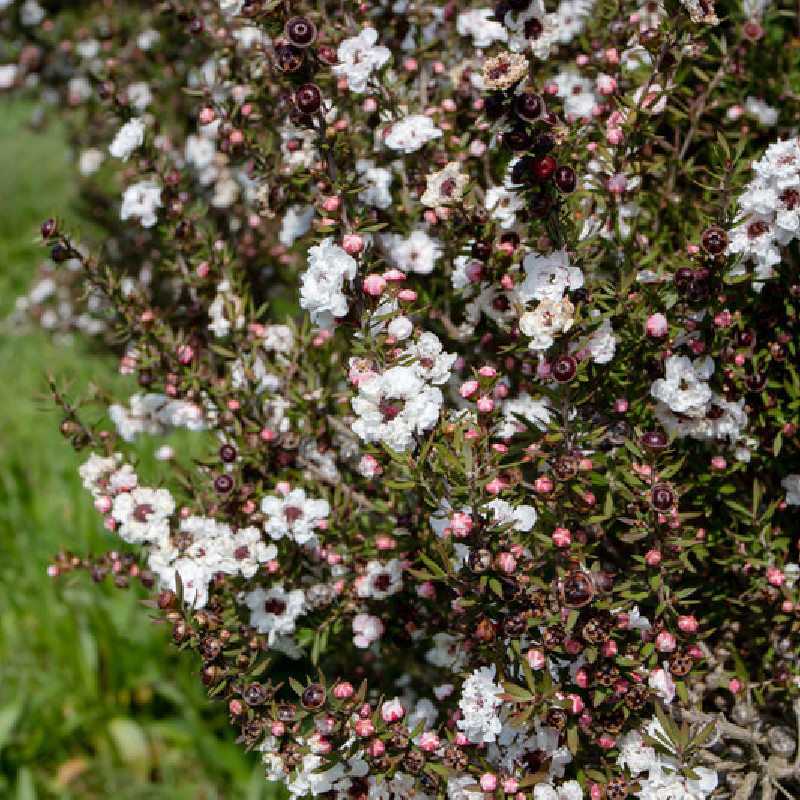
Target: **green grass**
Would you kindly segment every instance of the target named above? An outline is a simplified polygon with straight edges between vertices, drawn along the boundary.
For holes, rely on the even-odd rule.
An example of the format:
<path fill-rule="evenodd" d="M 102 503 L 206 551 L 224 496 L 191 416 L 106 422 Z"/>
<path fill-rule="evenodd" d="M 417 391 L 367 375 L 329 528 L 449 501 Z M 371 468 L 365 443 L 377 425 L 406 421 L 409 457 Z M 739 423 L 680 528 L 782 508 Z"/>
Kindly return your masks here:
<path fill-rule="evenodd" d="M 278 796 L 264 778 L 257 754 L 246 755 L 234 742 L 223 707 L 208 703 L 199 680 L 196 660 L 171 648 L 167 629 L 151 624 L 141 589 L 115 590 L 110 584 L 94 585 L 83 572 L 53 581 L 46 576 L 47 564 L 62 546 L 79 554 L 115 548 L 115 537 L 106 532 L 75 472 L 82 460 L 59 435 L 59 416 L 42 396 L 45 372 L 74 379 L 73 391 L 84 392 L 91 382 L 136 390 L 116 374 L 114 360 L 91 352 L 80 339 L 70 348 L 57 346 L 40 330 L 10 331 L 2 328 L 0 342 L 0 797 L 18 800 L 50 798 L 90 800 L 97 798 L 169 800 L 225 798 L 251 800 Z M 17 102 L 0 104 L 0 177 L 0 309 L 7 314 L 18 294 L 25 292 L 44 253 L 35 241 L 39 223 L 56 210 L 61 218 L 70 219 L 70 169 L 58 126 L 34 134 L 25 127 L 32 106 Z"/>

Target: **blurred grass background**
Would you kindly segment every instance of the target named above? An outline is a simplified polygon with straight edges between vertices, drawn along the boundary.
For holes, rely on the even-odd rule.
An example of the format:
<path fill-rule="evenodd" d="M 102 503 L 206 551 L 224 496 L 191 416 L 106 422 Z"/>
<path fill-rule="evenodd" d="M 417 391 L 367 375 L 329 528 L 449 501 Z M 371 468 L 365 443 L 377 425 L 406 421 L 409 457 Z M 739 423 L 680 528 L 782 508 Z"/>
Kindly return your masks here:
<path fill-rule="evenodd" d="M 60 416 L 44 395 L 47 370 L 59 378 L 74 378 L 72 393 L 82 393 L 91 381 L 106 386 L 122 386 L 113 358 L 92 353 L 80 338 L 72 347 L 55 346 L 47 334 L 32 327 L 22 331 L 3 330 L 0 336 L 0 798 L 79 800 L 99 798 L 169 800 L 258 800 L 279 796 L 264 779 L 257 753 L 244 754 L 228 724 L 223 706 L 207 702 L 194 657 L 172 649 L 167 628 L 153 625 L 140 601 L 145 595 L 141 589 L 115 590 L 109 581 L 98 587 L 83 572 L 52 581 L 45 568 L 61 546 L 80 554 L 115 548 L 114 536 L 105 532 L 76 471 L 83 459 L 59 435 Z M 5 317 L 34 278 L 36 264 L 47 254 L 35 241 L 42 221 L 53 214 L 76 223 L 70 208 L 75 198 L 70 183 L 72 171 L 58 125 L 34 132 L 27 127 L 33 106 L 21 100 L 0 104 L 0 316 Z"/>

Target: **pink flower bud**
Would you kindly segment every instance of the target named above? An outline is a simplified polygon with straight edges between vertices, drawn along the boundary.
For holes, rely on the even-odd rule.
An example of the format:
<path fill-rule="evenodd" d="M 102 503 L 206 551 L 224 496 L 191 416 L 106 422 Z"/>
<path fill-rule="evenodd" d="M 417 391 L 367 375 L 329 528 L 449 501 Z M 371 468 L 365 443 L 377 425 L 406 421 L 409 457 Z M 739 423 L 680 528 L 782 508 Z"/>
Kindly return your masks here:
<path fill-rule="evenodd" d="M 651 566 L 656 566 L 661 562 L 662 558 L 661 553 L 658 551 L 652 549 L 646 553 L 645 558 L 646 563 Z"/>
<path fill-rule="evenodd" d="M 667 631 L 663 631 L 656 636 L 655 643 L 656 649 L 660 652 L 668 653 L 674 651 L 677 645 L 675 637 Z"/>
<path fill-rule="evenodd" d="M 381 715 L 383 720 L 388 723 L 396 722 L 404 716 L 405 710 L 402 704 L 398 700 L 393 700 L 383 704 L 381 708 Z"/>
<path fill-rule="evenodd" d="M 363 283 L 364 292 L 371 296 L 379 296 L 386 288 L 387 284 L 385 280 L 381 275 L 375 274 L 371 274 L 366 276 Z"/>
<path fill-rule="evenodd" d="M 535 649 L 530 649 L 527 654 L 527 659 L 530 667 L 537 670 L 545 667 L 547 660 L 543 651 Z"/>
<path fill-rule="evenodd" d="M 565 648 L 568 653 L 572 655 L 576 655 L 582 651 L 582 645 L 579 639 L 572 638 L 567 640 L 565 644 Z"/>
<path fill-rule="evenodd" d="M 329 213 L 332 213 L 338 210 L 341 204 L 341 202 L 339 198 L 335 196 L 330 196 L 323 199 L 322 206 L 325 211 Z"/>
<path fill-rule="evenodd" d="M 669 330 L 669 324 L 667 319 L 662 313 L 657 313 L 650 316 L 646 323 L 646 329 L 648 334 L 654 337 L 659 338 L 668 334 Z"/>
<path fill-rule="evenodd" d="M 192 347 L 188 345 L 182 345 L 178 348 L 177 353 L 178 359 L 180 363 L 185 365 L 189 364 L 192 360 L 194 356 L 194 351 Z"/>
<path fill-rule="evenodd" d="M 565 548 L 570 546 L 572 539 L 569 529 L 563 528 L 557 528 L 552 535 L 552 540 L 555 546 L 561 548 Z"/>
<path fill-rule="evenodd" d="M 452 532 L 454 536 L 461 538 L 468 536 L 471 531 L 473 525 L 473 521 L 470 515 L 462 512 L 457 512 L 452 515 L 450 522 L 451 533 Z"/>
<path fill-rule="evenodd" d="M 484 773 L 481 777 L 479 783 L 484 792 L 492 792 L 496 789 L 498 781 L 497 776 L 491 773 Z"/>
<path fill-rule="evenodd" d="M 618 651 L 618 646 L 616 642 L 612 640 L 610 640 L 602 644 L 601 651 L 603 656 L 608 657 L 612 657 L 616 655 Z"/>
<path fill-rule="evenodd" d="M 272 735 L 279 737 L 285 735 L 285 724 L 280 721 L 274 721 L 271 726 L 271 731 Z"/>
<path fill-rule="evenodd" d="M 425 731 L 420 738 L 420 746 L 423 751 L 430 752 L 437 750 L 440 746 L 440 740 L 436 733 L 429 731 Z"/>
<path fill-rule="evenodd" d="M 346 699 L 350 697 L 354 694 L 354 687 L 348 682 L 344 682 L 337 685 L 336 686 L 333 691 L 334 696 L 338 699 Z"/>
<path fill-rule="evenodd" d="M 370 114 L 374 113 L 378 107 L 377 101 L 374 98 L 370 97 L 364 100 L 362 104 L 362 108 L 365 113 Z"/>
<path fill-rule="evenodd" d="M 773 567 L 771 567 L 766 570 L 766 576 L 769 583 L 774 586 L 781 587 L 786 581 L 786 577 L 781 570 Z"/>
<path fill-rule="evenodd" d="M 103 514 L 107 514 L 111 510 L 112 506 L 112 501 L 111 497 L 105 495 L 97 498 L 94 503 L 94 506 L 97 511 Z"/>
<path fill-rule="evenodd" d="M 475 380 L 470 380 L 461 385 L 459 391 L 460 395 L 465 399 L 471 396 L 477 392 L 479 388 L 479 383 Z"/>
<path fill-rule="evenodd" d="M 698 630 L 699 624 L 696 618 L 691 615 L 680 616 L 678 620 L 678 626 L 681 631 L 689 633 L 693 633 Z"/>
<path fill-rule="evenodd" d="M 583 700 L 579 695 L 573 693 L 568 695 L 568 699 L 570 700 L 571 704 L 570 709 L 573 714 L 579 714 L 585 709 L 585 704 Z"/>
<path fill-rule="evenodd" d="M 577 670 L 576 674 L 575 679 L 576 684 L 581 688 L 587 688 L 589 685 L 589 676 L 588 671 L 582 667 Z"/>
<path fill-rule="evenodd" d="M 494 402 L 491 398 L 487 397 L 481 397 L 477 402 L 477 406 L 478 410 L 484 413 L 491 412 L 494 408 Z"/>
<path fill-rule="evenodd" d="M 518 790 L 519 786 L 518 781 L 512 777 L 509 777 L 504 780 L 502 784 L 503 791 L 508 794 L 513 794 Z"/>
<path fill-rule="evenodd" d="M 498 564 L 501 570 L 509 573 L 514 571 L 516 567 L 516 560 L 512 554 L 508 552 L 503 552 L 498 557 Z"/>
<path fill-rule="evenodd" d="M 364 719 L 360 719 L 355 726 L 356 733 L 360 736 L 365 737 L 373 735 L 375 732 L 375 727 L 371 719 L 368 718 Z"/>
<path fill-rule="evenodd" d="M 478 372 L 483 377 L 488 378 L 492 378 L 497 375 L 497 371 L 492 367 L 487 365 L 480 368 Z"/>
<path fill-rule="evenodd" d="M 216 118 L 216 114 L 213 108 L 205 107 L 200 110 L 199 115 L 199 119 L 202 125 L 207 125 L 213 122 Z"/>
<path fill-rule="evenodd" d="M 354 234 L 346 234 L 343 238 L 343 248 L 349 255 L 356 255 L 362 251 L 364 247 L 363 239 L 360 235 Z"/>
<path fill-rule="evenodd" d="M 741 688 L 741 684 L 739 680 L 734 678 L 729 681 L 728 689 L 734 694 L 739 692 Z"/>
<path fill-rule="evenodd" d="M 554 487 L 553 481 L 548 477 L 539 477 L 534 482 L 534 487 L 536 492 L 543 493 L 548 493 L 552 491 Z"/>
<path fill-rule="evenodd" d="M 614 408 L 615 412 L 620 413 L 627 413 L 629 406 L 628 400 L 624 398 L 618 398 L 615 402 Z"/>
<path fill-rule="evenodd" d="M 486 489 L 490 494 L 497 494 L 501 493 L 504 489 L 508 488 L 508 484 L 505 483 L 498 478 L 495 478 L 487 484 Z"/>

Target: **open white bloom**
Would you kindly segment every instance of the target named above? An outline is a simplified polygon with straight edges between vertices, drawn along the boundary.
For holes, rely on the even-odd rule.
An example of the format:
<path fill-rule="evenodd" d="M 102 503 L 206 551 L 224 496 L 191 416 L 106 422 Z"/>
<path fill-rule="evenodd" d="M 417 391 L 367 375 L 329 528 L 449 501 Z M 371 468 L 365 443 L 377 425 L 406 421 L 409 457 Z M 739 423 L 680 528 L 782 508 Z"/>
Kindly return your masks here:
<path fill-rule="evenodd" d="M 264 524 L 264 530 L 271 538 L 277 540 L 287 536 L 300 545 L 312 544 L 316 537 L 316 526 L 330 515 L 330 505 L 326 499 L 307 499 L 304 488 L 297 488 L 282 496 L 268 496 L 262 499 L 261 509 L 268 517 Z"/>
<path fill-rule="evenodd" d="M 368 647 L 383 635 L 385 628 L 380 618 L 372 615 L 362 613 L 354 616 L 352 624 L 354 635 L 353 642 L 356 647 L 363 649 Z"/>
<path fill-rule="evenodd" d="M 358 159 L 356 163 L 356 170 L 359 176 L 359 184 L 366 184 L 357 197 L 366 204 L 381 209 L 389 208 L 392 204 L 391 186 L 393 178 L 391 170 L 376 166 L 374 161 L 366 159 Z"/>
<path fill-rule="evenodd" d="M 550 299 L 556 301 L 560 301 L 566 291 L 573 291 L 583 286 L 584 278 L 582 271 L 577 267 L 570 266 L 568 254 L 565 248 L 545 256 L 534 253 L 529 254 L 523 261 L 526 277 L 519 287 L 522 297 L 539 300 Z"/>
<path fill-rule="evenodd" d="M 492 510 L 494 517 L 494 523 L 500 525 L 505 525 L 511 523 L 514 530 L 525 532 L 530 531 L 534 526 L 537 520 L 537 513 L 535 507 L 528 505 L 521 505 L 514 507 L 508 502 L 497 498 L 486 504 L 486 508 Z"/>
<path fill-rule="evenodd" d="M 114 157 L 122 159 L 124 161 L 128 159 L 135 149 L 141 146 L 144 141 L 144 133 L 145 127 L 142 121 L 138 118 L 134 118 L 125 123 L 117 133 L 112 143 L 109 147 L 109 153 Z"/>
<path fill-rule="evenodd" d="M 238 296 L 231 292 L 231 284 L 227 279 L 220 282 L 217 287 L 217 294 L 207 310 L 211 321 L 208 327 L 218 339 L 228 335 L 232 327 L 239 329 L 243 327 L 245 319 L 243 312 L 243 302 Z"/>
<path fill-rule="evenodd" d="M 348 302 L 343 290 L 344 280 L 353 280 L 357 271 L 356 261 L 343 249 L 333 243 L 333 237 L 328 237 L 319 244 L 310 248 L 308 255 L 308 269 L 302 277 L 300 306 L 310 312 L 312 322 L 324 328 L 331 329 L 335 318 L 344 317 L 348 311 Z"/>
<path fill-rule="evenodd" d="M 279 235 L 279 241 L 286 247 L 292 247 L 296 241 L 307 233 L 311 228 L 315 212 L 313 205 L 300 206 L 298 203 L 289 207 L 284 214 L 282 220 L 282 226 Z"/>
<path fill-rule="evenodd" d="M 464 682 L 459 706 L 464 717 L 456 723 L 472 743 L 493 743 L 503 727 L 497 710 L 503 705 L 500 696 L 503 692 L 502 686 L 494 682 L 496 674 L 496 667 L 493 663 L 490 667 L 477 668 Z"/>
<path fill-rule="evenodd" d="M 546 350 L 554 343 L 556 334 L 568 331 L 572 327 L 574 320 L 574 307 L 568 299 L 555 300 L 550 298 L 544 298 L 534 310 L 523 314 L 519 320 L 519 328 L 522 333 L 531 338 L 528 346 L 533 350 Z"/>
<path fill-rule="evenodd" d="M 434 384 L 442 384 L 447 382 L 451 375 L 451 369 L 457 358 L 456 354 L 442 352 L 442 343 L 436 335 L 429 332 L 424 332 L 415 343 L 409 345 L 403 353 L 403 359 L 409 358 L 413 359 L 412 367 L 418 377 L 427 382 Z"/>
<path fill-rule="evenodd" d="M 129 186 L 124 193 L 120 213 L 120 217 L 122 221 L 132 218 L 138 218 L 142 227 L 151 227 L 157 223 L 157 209 L 162 207 L 161 188 L 155 180 L 147 179 Z"/>
<path fill-rule="evenodd" d="M 403 573 L 400 559 L 393 559 L 385 563 L 375 560 L 368 562 L 365 574 L 358 577 L 355 582 L 357 593 L 360 598 L 366 598 L 383 599 L 401 590 L 403 583 Z"/>
<path fill-rule="evenodd" d="M 594 4 L 592 0 L 562 0 L 558 7 L 556 14 L 558 21 L 556 36 L 559 43 L 569 44 L 583 29 Z"/>
<path fill-rule="evenodd" d="M 584 349 L 584 350 L 595 363 L 602 364 L 610 362 L 613 358 L 615 354 L 617 340 L 613 333 L 613 329 L 609 320 L 605 319 L 599 328 L 593 331 Z M 592 314 L 601 313 L 595 309 Z"/>
<path fill-rule="evenodd" d="M 544 3 L 540 0 L 533 0 L 526 10 L 517 12 L 513 11 L 506 13 L 504 22 L 510 33 L 509 40 L 509 48 L 515 52 L 523 52 L 530 51 L 536 58 L 544 60 L 548 57 L 553 46 L 559 38 L 558 33 L 559 17 L 555 14 L 546 13 Z"/>
<path fill-rule="evenodd" d="M 388 48 L 376 44 L 378 37 L 378 31 L 374 28 L 365 28 L 358 36 L 344 40 L 340 45 L 337 52 L 339 63 L 332 67 L 332 72 L 337 75 L 346 76 L 349 90 L 358 93 L 365 93 L 367 89 L 367 83 L 373 71 L 382 67 L 391 58 L 391 52 Z"/>
<path fill-rule="evenodd" d="M 493 186 L 488 189 L 485 196 L 485 208 L 491 212 L 491 217 L 499 222 L 501 228 L 510 228 L 516 223 L 516 213 L 523 209 L 525 205 L 524 198 L 509 188 Z"/>
<path fill-rule="evenodd" d="M 260 587 L 246 595 L 244 603 L 251 609 L 250 624 L 256 628 L 259 633 L 268 633 L 268 642 L 271 646 L 278 635 L 290 634 L 294 632 L 297 619 L 305 612 L 306 608 L 304 592 L 300 589 L 287 592 L 282 584 L 278 583 L 267 589 Z"/>
<path fill-rule="evenodd" d="M 462 200 L 465 189 L 469 181 L 469 177 L 460 171 L 460 166 L 458 162 L 449 162 L 443 169 L 426 176 L 426 189 L 420 199 L 422 204 L 433 208 L 440 206 L 445 206 L 454 204 Z"/>
<path fill-rule="evenodd" d="M 396 452 L 408 452 L 415 447 L 414 433 L 420 435 L 434 426 L 438 420 L 443 400 L 441 391 L 437 388 L 429 386 L 417 376 L 413 367 L 397 366 L 387 370 L 384 374 L 365 381 L 359 384 L 359 395 L 352 400 L 352 406 L 358 417 L 351 429 L 366 442 L 381 441 Z"/>
<path fill-rule="evenodd" d="M 408 154 L 417 151 L 430 141 L 443 135 L 442 131 L 437 127 L 430 117 L 423 115 L 411 115 L 393 124 L 389 133 L 385 139 L 386 146 L 391 149 L 401 151 Z"/>
<path fill-rule="evenodd" d="M 175 509 L 175 502 L 168 490 L 145 487 L 136 487 L 132 491 L 120 493 L 114 498 L 111 515 L 118 523 L 118 535 L 125 541 L 129 543 L 151 542 L 163 536 L 169 536 L 169 518 Z"/>
<path fill-rule="evenodd" d="M 707 356 L 693 361 L 689 357 L 676 355 L 668 358 L 665 364 L 665 378 L 657 379 L 651 387 L 651 393 L 654 398 L 663 402 L 676 414 L 685 414 L 699 407 L 703 407 L 711 400 L 712 392 L 707 380 L 714 372 L 714 360 Z"/>
<path fill-rule="evenodd" d="M 405 272 L 415 272 L 419 274 L 430 274 L 433 270 L 436 262 L 443 252 L 441 242 L 429 236 L 423 230 L 415 230 L 406 238 L 395 234 L 385 235 L 384 240 L 387 244 L 392 261 L 397 268 Z"/>
<path fill-rule="evenodd" d="M 475 9 L 460 13 L 457 19 L 457 33 L 462 36 L 472 36 L 475 47 L 482 49 L 486 48 L 496 41 L 506 41 L 508 36 L 505 26 L 495 18 L 493 9 L 489 8 Z"/>

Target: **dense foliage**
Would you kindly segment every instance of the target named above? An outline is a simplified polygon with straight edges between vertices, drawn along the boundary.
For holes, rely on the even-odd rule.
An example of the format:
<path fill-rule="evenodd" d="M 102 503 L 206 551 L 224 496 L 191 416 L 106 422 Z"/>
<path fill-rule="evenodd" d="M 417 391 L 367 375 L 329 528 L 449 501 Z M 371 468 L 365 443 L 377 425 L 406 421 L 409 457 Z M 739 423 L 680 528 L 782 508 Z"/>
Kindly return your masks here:
<path fill-rule="evenodd" d="M 113 431 L 90 406 L 53 385 L 64 437 L 89 454 L 80 474 L 110 532 L 132 547 L 94 559 L 63 554 L 50 568 L 54 577 L 84 567 L 96 580 L 136 578 L 149 587 L 177 645 L 199 651 L 202 682 L 227 705 L 240 742 L 262 754 L 269 776 L 298 796 L 365 797 L 676 798 L 796 796 L 798 788 L 798 527 L 791 507 L 799 504 L 797 326 L 800 145 L 796 136 L 796 14 L 790 5 L 620 2 L 502 0 L 494 10 L 461 4 L 192 1 L 45 9 L 29 0 L 4 8 L 10 53 L 0 75 L 6 88 L 28 85 L 56 103 L 71 125 L 84 194 L 108 233 L 95 247 L 83 245 L 60 219 L 41 226 L 54 266 L 24 302 L 48 327 L 102 332 L 140 388 L 131 397 L 106 400 Z M 175 427 L 194 429 L 207 451 L 196 461 L 168 449 L 159 482 L 136 473 L 137 439 Z"/>

